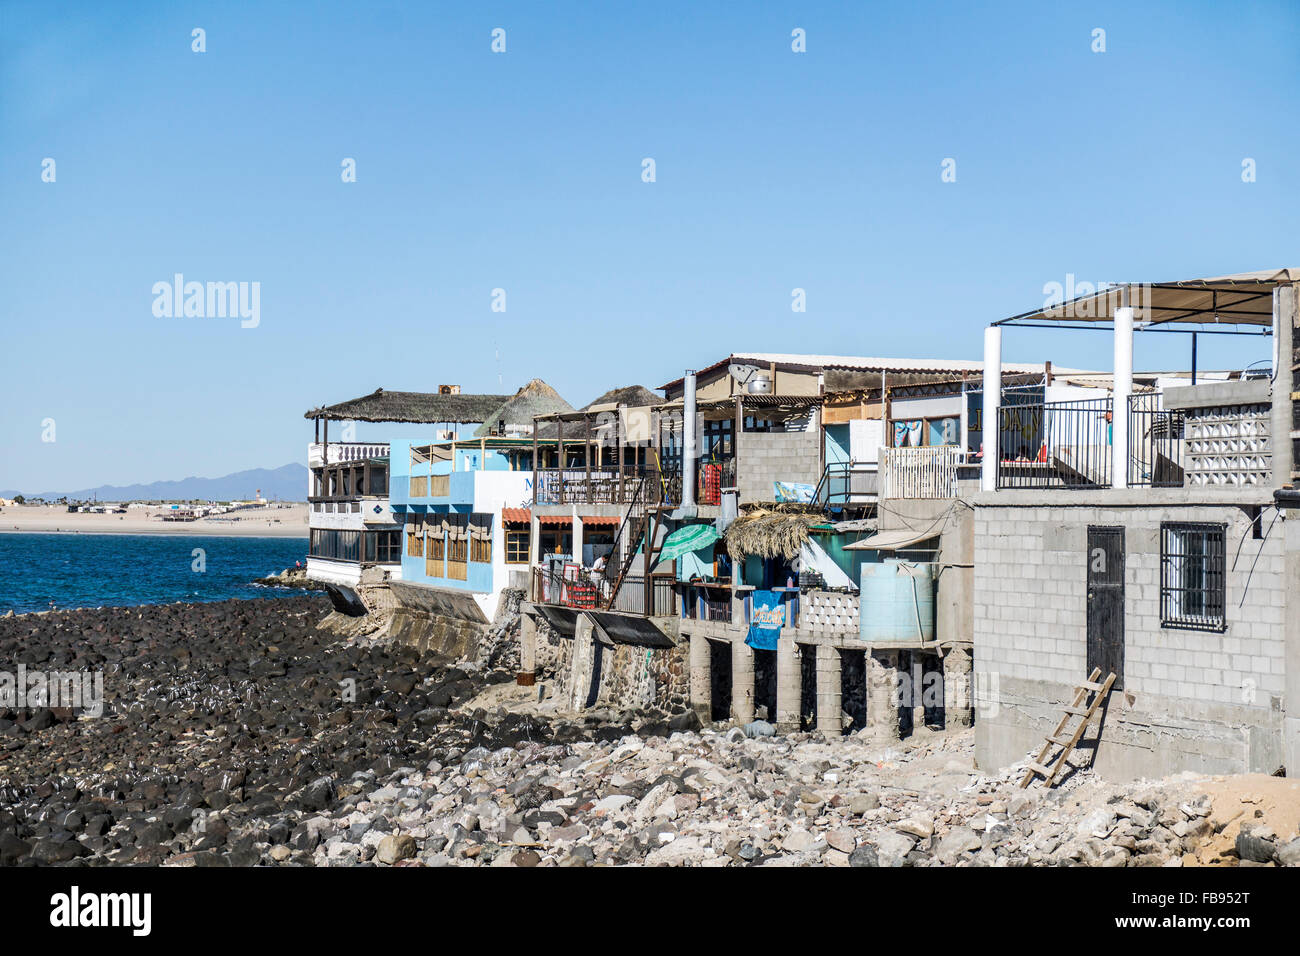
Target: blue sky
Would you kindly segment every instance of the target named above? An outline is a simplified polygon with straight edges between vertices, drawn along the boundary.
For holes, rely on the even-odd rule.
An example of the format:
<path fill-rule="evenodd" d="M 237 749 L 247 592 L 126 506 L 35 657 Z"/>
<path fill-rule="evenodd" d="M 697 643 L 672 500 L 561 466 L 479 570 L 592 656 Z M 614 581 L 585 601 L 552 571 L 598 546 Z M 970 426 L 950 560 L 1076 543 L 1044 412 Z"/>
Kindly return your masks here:
<path fill-rule="evenodd" d="M 1096 5 L 838 4 L 7 3 L 0 7 L 0 328 L 0 487 L 47 490 L 222 473 L 304 459 L 308 407 L 383 388 L 421 390 L 456 381 L 467 391 L 509 391 L 539 375 L 577 406 L 616 384 L 658 385 L 736 350 L 978 358 L 984 324 L 1041 305 L 1046 282 L 1175 279 L 1298 264 L 1300 11 L 1289 3 Z M 243 329 L 235 318 L 155 317 L 152 286 L 180 272 L 189 280 L 260 282 L 260 325 Z M 1004 357 L 1105 369 L 1111 358 L 1106 334 L 1008 332 Z M 1268 340 L 1213 338 L 1201 366 L 1239 367 L 1269 354 Z M 1138 336 L 1138 367 L 1186 367 L 1184 336 Z M 790 311 L 793 288 L 806 289 L 807 313 Z M 356 159 L 357 182 L 340 181 L 343 158 Z M 957 182 L 940 182 L 943 159 L 956 159 Z M 492 289 L 506 289 L 507 312 L 491 312 Z M 807 53 L 791 52 L 793 28 L 806 30 Z M 1242 159 L 1255 159 L 1258 181 L 1242 183 Z M 489 49 L 495 27 L 506 29 L 506 53 Z M 193 28 L 206 30 L 206 53 L 191 51 Z M 656 160 L 656 182 L 641 181 L 644 157 Z M 1093 29 L 1106 30 L 1106 52 L 1091 51 Z M 41 181 L 44 158 L 56 160 L 56 182 Z M 43 420 L 55 419 L 56 441 L 42 442 Z"/>

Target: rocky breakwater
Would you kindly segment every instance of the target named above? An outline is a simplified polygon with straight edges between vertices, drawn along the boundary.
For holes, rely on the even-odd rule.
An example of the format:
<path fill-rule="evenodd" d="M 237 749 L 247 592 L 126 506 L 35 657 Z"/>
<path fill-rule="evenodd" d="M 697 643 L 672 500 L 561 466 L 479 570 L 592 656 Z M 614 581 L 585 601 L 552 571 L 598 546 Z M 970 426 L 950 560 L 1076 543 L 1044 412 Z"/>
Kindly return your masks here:
<path fill-rule="evenodd" d="M 447 748 L 513 742 L 509 727 L 493 738 L 485 725 L 447 709 L 513 674 L 467 665 L 463 668 L 401 646 L 358 646 L 319 630 L 315 624 L 330 607 L 323 597 L 54 612 L 0 620 L 0 672 L 98 674 L 102 681 L 102 714 L 93 717 L 84 707 L 48 707 L 29 697 L 0 703 L 0 864 L 192 863 L 199 865 L 249 865 L 261 862 L 311 861 L 316 842 L 305 819 L 330 811 L 357 790 L 355 779 L 390 777 L 399 767 L 426 763 Z"/>
<path fill-rule="evenodd" d="M 971 732 L 918 738 L 913 744 L 883 748 L 853 737 L 830 741 L 810 735 L 751 738 L 736 728 L 726 733 L 685 731 L 664 736 L 632 735 L 610 741 L 522 741 L 511 747 L 447 748 L 428 763 L 385 774 L 361 771 L 346 782 L 349 794 L 336 809 L 307 819 L 318 864 L 553 866 L 623 865 L 897 867 L 901 866 L 1032 865 L 1167 866 L 1241 863 L 1234 844 L 1211 850 L 1229 818 L 1200 778 L 1178 778 L 1153 784 L 1113 785 L 1081 773 L 1054 791 L 1019 790 L 1015 770 L 989 777 L 973 769 Z M 1277 840 L 1262 846 L 1247 841 L 1249 852 L 1278 864 L 1291 860 Z"/>
<path fill-rule="evenodd" d="M 323 584 L 308 577 L 306 568 L 299 567 L 285 569 L 279 573 L 256 579 L 251 583 L 265 587 L 272 587 L 324 592 L 326 588 Z"/>

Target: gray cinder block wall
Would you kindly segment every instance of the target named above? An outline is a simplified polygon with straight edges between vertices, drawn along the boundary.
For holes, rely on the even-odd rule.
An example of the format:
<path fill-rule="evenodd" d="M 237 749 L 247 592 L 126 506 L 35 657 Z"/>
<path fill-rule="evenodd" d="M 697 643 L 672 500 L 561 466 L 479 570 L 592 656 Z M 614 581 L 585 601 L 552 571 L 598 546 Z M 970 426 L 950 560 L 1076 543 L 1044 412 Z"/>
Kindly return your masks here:
<path fill-rule="evenodd" d="M 988 770 L 1010 764 L 1041 748 L 1045 734 L 1053 729 L 1074 686 L 1087 677 L 1087 526 L 1122 526 L 1126 531 L 1124 691 L 1113 693 L 1096 753 L 1096 771 L 1116 780 L 1188 771 L 1273 773 L 1284 764 L 1283 719 L 1287 675 L 1285 614 L 1288 590 L 1296 591 L 1294 559 L 1291 578 L 1287 578 L 1283 520 L 1273 524 L 1267 496 L 1254 503 L 1264 506 L 1264 541 L 1252 538 L 1252 521 L 1242 505 L 1197 504 L 1183 491 L 1165 501 L 1153 490 L 1148 503 L 1129 507 L 1106 505 L 1097 494 L 1065 506 L 1062 492 L 1051 505 L 1011 506 L 989 504 L 1004 494 L 979 495 L 975 512 L 974 635 L 977 700 L 976 761 Z M 1226 522 L 1226 631 L 1222 633 L 1160 626 L 1160 525 L 1162 521 Z"/>
<path fill-rule="evenodd" d="M 737 469 L 740 501 L 745 502 L 770 502 L 775 500 L 773 482 L 778 481 L 807 483 L 815 485 L 820 481 L 822 471 L 820 464 L 820 430 L 812 429 L 805 432 L 746 432 L 741 436 Z"/>

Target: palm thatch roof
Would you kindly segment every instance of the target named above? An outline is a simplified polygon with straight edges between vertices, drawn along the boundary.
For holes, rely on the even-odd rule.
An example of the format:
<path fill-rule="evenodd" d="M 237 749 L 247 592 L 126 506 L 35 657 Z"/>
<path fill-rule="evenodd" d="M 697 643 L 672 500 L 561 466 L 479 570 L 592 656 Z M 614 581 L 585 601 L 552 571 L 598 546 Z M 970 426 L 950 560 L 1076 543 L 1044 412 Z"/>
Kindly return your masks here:
<path fill-rule="evenodd" d="M 764 558 L 780 557 L 790 560 L 798 557 L 804 544 L 808 541 L 810 528 L 825 522 L 824 516 L 819 512 L 782 508 L 772 509 L 762 507 L 751 510 L 734 520 L 728 527 L 724 537 L 728 553 L 733 559 L 740 560 L 752 555 Z"/>
<path fill-rule="evenodd" d="M 616 387 L 599 396 L 581 409 L 585 411 L 603 405 L 625 405 L 629 407 L 639 407 L 663 404 L 666 400 L 660 395 L 641 385 L 634 385 L 625 387 Z"/>
<path fill-rule="evenodd" d="M 532 426 L 536 416 L 562 412 L 572 412 L 572 408 L 554 389 L 539 378 L 535 378 L 522 387 L 514 396 L 509 397 L 493 411 L 483 419 L 483 425 L 475 431 L 475 436 L 485 436 L 491 433 L 502 420 L 508 425 L 523 425 Z"/>
<path fill-rule="evenodd" d="M 446 394 L 421 392 L 389 391 L 380 388 L 371 394 L 333 405 L 319 407 L 305 413 L 304 418 L 343 421 L 425 423 L 467 423 L 486 422 L 495 410 L 512 397 L 505 395 L 483 394 Z"/>

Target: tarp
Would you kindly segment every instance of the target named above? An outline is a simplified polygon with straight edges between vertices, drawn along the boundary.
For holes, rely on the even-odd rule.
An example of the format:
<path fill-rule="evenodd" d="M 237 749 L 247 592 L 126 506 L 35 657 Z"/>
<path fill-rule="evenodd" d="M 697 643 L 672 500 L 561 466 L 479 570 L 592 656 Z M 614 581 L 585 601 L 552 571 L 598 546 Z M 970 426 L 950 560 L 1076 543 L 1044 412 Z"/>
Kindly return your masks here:
<path fill-rule="evenodd" d="M 906 548 L 912 545 L 938 536 L 940 532 L 933 527 L 917 531 L 909 529 L 879 532 L 862 540 L 845 546 L 844 550 L 848 551 L 859 550 L 897 550 Z"/>
<path fill-rule="evenodd" d="M 858 586 L 812 537 L 801 547 L 800 562 L 800 570 L 814 570 L 821 573 L 828 588 L 851 588 L 856 590 Z"/>
<path fill-rule="evenodd" d="M 750 625 L 745 643 L 757 650 L 776 650 L 781 631 L 786 622 L 786 606 L 782 601 L 782 593 L 767 590 L 755 590 L 751 596 Z"/>
<path fill-rule="evenodd" d="M 664 562 L 674 560 L 684 554 L 710 546 L 721 537 L 712 524 L 694 524 L 680 528 L 668 535 L 664 541 L 659 560 Z"/>

